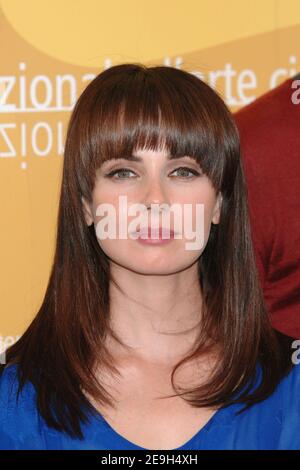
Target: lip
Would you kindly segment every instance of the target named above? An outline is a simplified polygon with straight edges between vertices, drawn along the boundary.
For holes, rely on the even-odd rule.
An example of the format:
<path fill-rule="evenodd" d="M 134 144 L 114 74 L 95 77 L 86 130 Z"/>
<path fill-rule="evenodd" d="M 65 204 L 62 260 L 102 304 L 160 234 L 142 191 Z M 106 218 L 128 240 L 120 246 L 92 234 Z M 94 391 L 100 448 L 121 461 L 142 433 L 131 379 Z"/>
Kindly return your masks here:
<path fill-rule="evenodd" d="M 138 231 L 133 233 L 139 237 L 135 239 L 138 241 L 145 244 L 163 244 L 170 243 L 174 238 L 175 233 L 173 230 L 162 227 L 155 228 L 147 227 L 143 227 Z"/>

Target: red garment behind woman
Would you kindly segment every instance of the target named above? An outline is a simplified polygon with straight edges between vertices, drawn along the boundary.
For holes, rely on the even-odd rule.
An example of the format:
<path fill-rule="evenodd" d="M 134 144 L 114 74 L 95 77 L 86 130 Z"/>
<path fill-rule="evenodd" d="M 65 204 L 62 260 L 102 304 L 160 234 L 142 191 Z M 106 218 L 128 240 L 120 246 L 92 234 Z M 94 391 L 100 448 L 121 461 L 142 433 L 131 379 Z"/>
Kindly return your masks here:
<path fill-rule="evenodd" d="M 241 149 L 247 183 L 252 234 L 260 276 L 267 306 L 271 315 L 272 325 L 277 329 L 293 337 L 300 338 L 300 104 L 293 104 L 292 96 L 297 90 L 291 87 L 294 80 L 300 80 L 300 73 L 259 98 L 239 111 L 235 115 L 241 138 Z M 300 92 L 296 93 L 300 99 Z"/>

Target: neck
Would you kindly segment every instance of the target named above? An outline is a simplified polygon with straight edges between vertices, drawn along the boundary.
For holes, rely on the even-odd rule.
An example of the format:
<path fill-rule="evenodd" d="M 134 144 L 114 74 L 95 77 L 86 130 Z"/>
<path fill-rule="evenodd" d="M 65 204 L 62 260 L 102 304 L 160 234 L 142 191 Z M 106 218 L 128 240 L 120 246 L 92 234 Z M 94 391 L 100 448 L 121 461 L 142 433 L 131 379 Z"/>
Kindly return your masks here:
<path fill-rule="evenodd" d="M 115 264 L 111 264 L 111 272 L 121 291 L 111 282 L 109 290 L 110 304 L 110 319 L 113 330 L 129 349 L 121 347 L 115 340 L 109 338 L 108 344 L 112 353 L 120 356 L 129 354 L 144 361 L 165 364 L 169 364 L 175 362 L 186 355 L 192 347 L 198 334 L 201 315 L 202 297 L 198 278 L 197 263 L 182 271 L 168 275 L 146 275 L 133 272 Z"/>

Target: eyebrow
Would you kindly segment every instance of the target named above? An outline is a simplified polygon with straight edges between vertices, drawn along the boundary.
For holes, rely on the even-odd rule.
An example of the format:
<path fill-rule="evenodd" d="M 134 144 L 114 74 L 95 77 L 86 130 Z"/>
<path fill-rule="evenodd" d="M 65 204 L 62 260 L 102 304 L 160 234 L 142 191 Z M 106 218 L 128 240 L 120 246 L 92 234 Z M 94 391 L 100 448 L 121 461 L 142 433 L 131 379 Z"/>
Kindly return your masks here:
<path fill-rule="evenodd" d="M 123 157 L 109 157 L 104 159 L 103 163 L 105 163 L 111 161 L 116 161 L 123 160 L 135 162 L 142 162 L 144 158 L 133 155 L 126 155 Z M 167 156 L 167 160 L 174 160 L 184 158 L 195 160 L 194 158 L 187 155 L 176 155 L 168 154 Z"/>

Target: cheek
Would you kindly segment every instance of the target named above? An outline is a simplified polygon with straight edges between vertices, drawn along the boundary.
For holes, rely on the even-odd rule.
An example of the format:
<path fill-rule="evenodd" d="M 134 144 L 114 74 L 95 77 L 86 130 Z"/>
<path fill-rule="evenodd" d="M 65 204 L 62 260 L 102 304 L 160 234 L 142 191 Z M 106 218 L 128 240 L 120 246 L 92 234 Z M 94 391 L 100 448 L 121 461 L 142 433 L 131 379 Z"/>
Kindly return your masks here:
<path fill-rule="evenodd" d="M 190 216 L 188 218 L 194 230 L 200 225 L 198 224 L 204 225 L 205 231 L 209 230 L 213 215 L 213 213 L 216 201 L 216 198 L 210 194 L 200 193 L 192 199 L 186 195 L 185 201 L 182 202 L 182 211 Z"/>
<path fill-rule="evenodd" d="M 187 252 L 190 248 L 191 252 L 195 249 L 194 253 L 200 255 L 205 248 L 210 234 L 213 213 L 216 202 L 216 197 L 214 193 L 209 187 L 206 191 L 199 191 L 194 193 L 193 198 L 189 197 L 191 196 L 187 194 L 182 202 L 186 206 L 182 206 L 187 217 L 184 214 L 184 219 L 183 236 L 188 245 L 184 245 L 187 247 Z M 186 207 L 190 208 L 185 212 Z M 193 234 L 194 238 L 191 238 Z"/>
<path fill-rule="evenodd" d="M 130 224 L 131 220 L 136 220 L 138 214 L 134 215 L 128 215 L 128 208 L 137 201 L 133 201 L 123 194 L 111 194 L 111 191 L 104 191 L 98 191 L 94 196 L 92 208 L 97 239 L 102 249 L 110 256 L 116 249 L 120 253 L 128 251 L 128 245 L 131 241 L 129 234 L 130 230 L 132 231 Z M 106 238 L 101 237 L 101 231 L 102 229 L 111 234 Z M 124 199 L 120 201 L 120 196 L 126 197 L 126 202 L 124 203 Z M 102 204 L 102 214 L 100 211 Z M 144 220 L 148 220 L 146 215 Z M 120 206 L 121 202 L 124 206 Z"/>
<path fill-rule="evenodd" d="M 99 189 L 94 191 L 93 196 L 93 204 L 92 209 L 95 222 L 95 225 L 101 220 L 105 217 L 106 219 L 108 215 L 107 208 L 103 205 L 109 206 L 111 215 L 113 209 L 117 215 L 118 213 L 118 196 L 111 191 L 104 189 L 106 188 L 101 188 L 101 192 Z M 104 211 L 102 216 L 99 211 L 102 204 Z M 98 214 L 96 213 L 98 209 Z"/>

